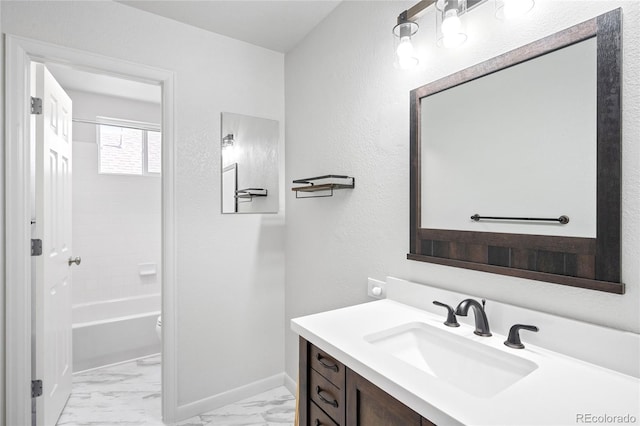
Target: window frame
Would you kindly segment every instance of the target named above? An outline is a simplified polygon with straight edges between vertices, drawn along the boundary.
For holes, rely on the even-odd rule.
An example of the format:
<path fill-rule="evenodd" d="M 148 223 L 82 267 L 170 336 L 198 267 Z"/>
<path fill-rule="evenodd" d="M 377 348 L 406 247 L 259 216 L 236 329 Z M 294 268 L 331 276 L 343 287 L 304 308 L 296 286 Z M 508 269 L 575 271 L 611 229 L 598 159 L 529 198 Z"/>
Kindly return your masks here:
<path fill-rule="evenodd" d="M 158 132 L 162 136 L 161 125 L 154 123 L 98 116 L 96 118 L 96 139 L 98 162 L 98 175 L 135 176 L 160 177 L 162 172 L 149 172 L 148 135 L 149 132 Z M 103 125 L 124 128 L 128 128 L 142 131 L 142 136 L 141 147 L 142 151 L 141 160 L 141 174 L 127 173 L 102 172 L 101 143 L 101 126 Z"/>

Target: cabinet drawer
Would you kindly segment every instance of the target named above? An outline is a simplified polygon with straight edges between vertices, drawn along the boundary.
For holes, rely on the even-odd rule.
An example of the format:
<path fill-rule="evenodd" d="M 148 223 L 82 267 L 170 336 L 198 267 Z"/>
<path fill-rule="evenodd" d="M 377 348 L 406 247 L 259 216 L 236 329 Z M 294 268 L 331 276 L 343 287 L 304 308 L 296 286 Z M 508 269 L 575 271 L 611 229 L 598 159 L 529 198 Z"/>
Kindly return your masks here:
<path fill-rule="evenodd" d="M 310 399 L 325 412 L 339 425 L 344 425 L 344 413 L 345 409 L 344 400 L 344 392 L 338 388 L 314 370 L 310 370 L 309 393 Z"/>
<path fill-rule="evenodd" d="M 309 426 L 337 426 L 337 424 L 312 401 L 309 408 Z"/>
<path fill-rule="evenodd" d="M 340 389 L 344 389 L 345 377 L 345 368 L 343 364 L 339 362 L 329 355 L 312 345 L 310 346 L 310 358 L 309 362 L 312 368 L 323 376 Z"/>

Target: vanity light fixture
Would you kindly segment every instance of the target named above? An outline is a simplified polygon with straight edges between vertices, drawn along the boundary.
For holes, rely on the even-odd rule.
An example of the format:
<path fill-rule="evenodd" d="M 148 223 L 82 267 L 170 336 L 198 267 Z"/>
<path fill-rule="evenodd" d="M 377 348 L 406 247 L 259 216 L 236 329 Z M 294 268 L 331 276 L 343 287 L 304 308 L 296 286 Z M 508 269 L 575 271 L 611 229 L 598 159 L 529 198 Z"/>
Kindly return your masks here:
<path fill-rule="evenodd" d="M 415 67 L 419 62 L 418 58 L 414 56 L 414 49 L 410 38 L 417 32 L 419 27 L 417 23 L 407 20 L 403 16 L 403 14 L 406 16 L 406 10 L 405 12 L 398 17 L 398 23 L 393 29 L 393 33 L 396 37 L 395 49 L 396 55 L 396 60 L 394 65 L 398 68 L 403 69 L 409 69 Z"/>
<path fill-rule="evenodd" d="M 454 48 L 463 44 L 468 39 L 464 23 L 467 13 L 488 0 L 421 0 L 416 4 L 398 15 L 396 24 L 393 29 L 393 33 L 396 37 L 394 45 L 396 57 L 394 64 L 398 69 L 409 69 L 418 65 L 419 60 L 414 50 L 411 39 L 417 32 L 419 27 L 416 21 L 430 5 L 435 4 L 436 12 L 436 27 L 437 43 L 438 47 Z M 536 0 L 495 0 L 496 16 L 500 19 L 507 19 L 523 15 L 533 8 Z"/>
<path fill-rule="evenodd" d="M 435 2 L 435 0 L 421 0 L 417 4 L 401 13 L 397 18 L 397 23 L 393 28 L 393 33 L 395 37 L 394 49 L 396 56 L 394 66 L 400 69 L 406 70 L 417 66 L 419 62 L 418 58 L 414 54 L 414 49 L 410 39 L 417 33 L 419 26 L 415 21 L 422 13 L 425 9 Z"/>
<path fill-rule="evenodd" d="M 234 136 L 231 132 L 230 134 L 228 134 L 222 138 L 222 148 L 232 147 L 234 143 Z"/>

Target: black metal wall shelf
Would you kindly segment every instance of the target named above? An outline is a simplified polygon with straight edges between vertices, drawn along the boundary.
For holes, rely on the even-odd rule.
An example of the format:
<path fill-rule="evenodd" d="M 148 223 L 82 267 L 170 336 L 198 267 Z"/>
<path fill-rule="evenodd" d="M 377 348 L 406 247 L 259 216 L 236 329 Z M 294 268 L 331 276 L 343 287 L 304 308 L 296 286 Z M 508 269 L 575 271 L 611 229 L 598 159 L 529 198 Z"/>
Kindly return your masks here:
<path fill-rule="evenodd" d="M 293 180 L 293 184 L 305 184 L 305 186 L 292 187 L 292 191 L 296 192 L 296 198 L 306 198 L 329 197 L 333 196 L 333 191 L 339 189 L 353 189 L 355 186 L 355 179 L 356 178 L 344 175 L 334 175 L 330 174 L 316 177 Z M 300 192 L 305 193 L 313 193 L 320 192 L 325 194 L 318 194 L 299 196 Z"/>
<path fill-rule="evenodd" d="M 237 199 L 247 199 L 250 201 L 255 197 L 266 197 L 268 194 L 268 190 L 261 188 L 246 188 L 242 189 L 236 190 L 235 197 Z"/>

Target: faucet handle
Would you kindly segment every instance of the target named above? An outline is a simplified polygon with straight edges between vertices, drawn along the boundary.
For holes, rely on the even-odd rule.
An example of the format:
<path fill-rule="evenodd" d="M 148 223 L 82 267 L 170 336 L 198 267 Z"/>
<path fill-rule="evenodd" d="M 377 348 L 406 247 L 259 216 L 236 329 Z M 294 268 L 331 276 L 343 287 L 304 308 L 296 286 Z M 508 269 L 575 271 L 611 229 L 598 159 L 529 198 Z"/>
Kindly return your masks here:
<path fill-rule="evenodd" d="M 447 315 L 447 319 L 444 323 L 444 325 L 451 327 L 459 327 L 460 325 L 457 321 L 457 320 L 454 309 L 450 306 L 441 302 L 437 301 L 433 301 L 433 304 L 439 306 L 447 308 L 448 313 Z"/>
<path fill-rule="evenodd" d="M 517 349 L 522 349 L 526 346 L 521 342 L 519 334 L 519 330 L 522 329 L 535 332 L 539 331 L 538 327 L 530 325 L 516 324 L 510 328 L 508 339 L 504 343 L 506 346 Z"/>

